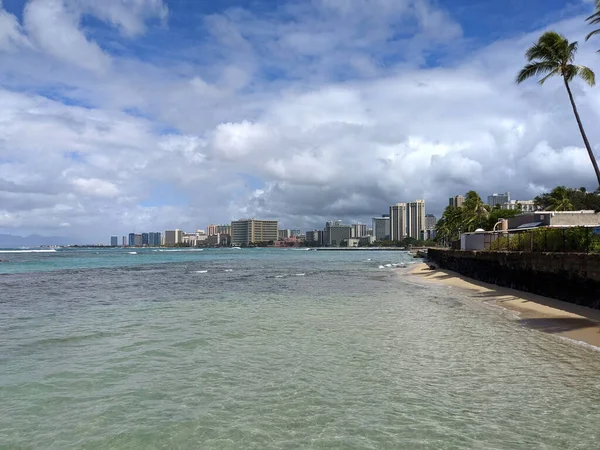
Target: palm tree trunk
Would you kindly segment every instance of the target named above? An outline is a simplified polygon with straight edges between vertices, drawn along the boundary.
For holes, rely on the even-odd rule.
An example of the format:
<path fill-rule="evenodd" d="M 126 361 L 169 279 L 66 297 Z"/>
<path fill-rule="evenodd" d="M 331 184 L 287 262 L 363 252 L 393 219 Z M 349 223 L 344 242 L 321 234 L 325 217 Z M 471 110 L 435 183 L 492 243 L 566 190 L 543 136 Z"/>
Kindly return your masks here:
<path fill-rule="evenodd" d="M 599 188 L 600 186 L 600 170 L 592 149 L 588 140 L 581 121 L 574 99 L 567 79 L 563 75 L 563 80 L 568 93 L 575 117 L 581 134 L 589 156 L 595 171 L 597 177 L 598 183 Z"/>

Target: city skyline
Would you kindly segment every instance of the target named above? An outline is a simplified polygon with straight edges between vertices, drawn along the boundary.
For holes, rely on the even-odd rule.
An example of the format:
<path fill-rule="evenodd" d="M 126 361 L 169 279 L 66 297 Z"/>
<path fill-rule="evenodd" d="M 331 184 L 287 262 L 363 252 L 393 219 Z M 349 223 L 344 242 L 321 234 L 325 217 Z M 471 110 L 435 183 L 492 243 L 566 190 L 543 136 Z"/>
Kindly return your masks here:
<path fill-rule="evenodd" d="M 514 77 L 525 62 L 524 51 L 538 38 L 541 30 L 553 29 L 580 43 L 577 61 L 598 71 L 597 46 L 583 39 L 590 29 L 583 19 L 592 12 L 590 1 L 535 0 L 507 5 L 482 2 L 465 8 L 464 0 L 390 2 L 381 0 L 362 1 L 350 9 L 341 1 L 289 2 L 136 0 L 137 7 L 126 8 L 121 1 L 42 0 L 6 0 L 0 3 L 5 33 L 1 37 L 0 97 L 3 107 L 0 171 L 0 234 L 70 236 L 74 242 L 106 241 L 105 235 L 177 228 L 193 230 L 200 224 L 229 222 L 240 217 L 275 217 L 283 227 L 309 230 L 332 218 L 365 224 L 401 199 L 426 199 L 428 212 L 440 216 L 449 197 L 473 189 L 483 196 L 508 190 L 515 199 L 531 199 L 557 185 L 594 190 L 597 184 L 561 82 L 552 78 L 541 90 L 533 80 L 517 87 Z M 572 89 L 592 146 L 597 153 L 600 135 L 597 91 L 575 81 Z M 340 34 L 322 31 L 340 28 Z"/>

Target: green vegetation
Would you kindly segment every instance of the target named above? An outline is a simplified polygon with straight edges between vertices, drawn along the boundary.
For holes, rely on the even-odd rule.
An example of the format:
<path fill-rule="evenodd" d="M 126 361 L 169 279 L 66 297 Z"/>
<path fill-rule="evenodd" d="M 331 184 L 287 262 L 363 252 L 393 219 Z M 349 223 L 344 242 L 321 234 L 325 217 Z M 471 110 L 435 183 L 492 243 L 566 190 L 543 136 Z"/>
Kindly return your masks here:
<path fill-rule="evenodd" d="M 527 50 L 526 55 L 528 63 L 517 75 L 516 82 L 521 83 L 532 77 L 543 76 L 538 82 L 542 84 L 551 77 L 556 76 L 561 77 L 567 90 L 574 114 L 581 134 L 600 187 L 600 170 L 584 129 L 569 84 L 578 76 L 591 86 L 595 86 L 595 74 L 591 69 L 585 66 L 573 64 L 578 46 L 578 42 L 570 42 L 563 36 L 553 31 L 544 33 L 534 45 Z"/>
<path fill-rule="evenodd" d="M 436 226 L 438 241 L 451 241 L 459 239 L 461 233 L 466 232 L 472 232 L 479 228 L 486 229 L 491 229 L 497 220 L 490 226 L 491 221 L 499 214 L 504 218 L 508 215 L 514 216 L 517 212 L 510 212 L 510 210 L 498 210 L 506 214 L 497 213 L 495 209 L 493 217 L 489 206 L 484 203 L 479 195 L 474 191 L 470 191 L 466 194 L 463 206 L 457 207 L 448 206 L 441 217 Z"/>
<path fill-rule="evenodd" d="M 600 0 L 596 0 L 595 5 L 595 10 L 594 14 L 590 15 L 586 20 L 590 25 L 596 25 L 600 24 Z M 586 37 L 586 41 L 590 39 L 593 36 L 600 34 L 600 28 L 598 28 L 589 33 Z M 600 52 L 600 50 L 597 51 Z"/>
<path fill-rule="evenodd" d="M 535 202 L 536 206 L 543 210 L 559 211 L 588 210 L 600 211 L 600 188 L 593 193 L 587 192 L 585 188 L 575 189 L 558 186 L 549 193 L 545 193 L 535 198 Z"/>
<path fill-rule="evenodd" d="M 594 234 L 593 229 L 588 227 L 574 227 L 570 228 L 555 229 L 549 228 L 536 229 L 509 235 L 503 235 L 493 242 L 491 244 L 488 250 L 493 251 L 559 252 L 595 252 L 600 251 L 600 235 Z"/>

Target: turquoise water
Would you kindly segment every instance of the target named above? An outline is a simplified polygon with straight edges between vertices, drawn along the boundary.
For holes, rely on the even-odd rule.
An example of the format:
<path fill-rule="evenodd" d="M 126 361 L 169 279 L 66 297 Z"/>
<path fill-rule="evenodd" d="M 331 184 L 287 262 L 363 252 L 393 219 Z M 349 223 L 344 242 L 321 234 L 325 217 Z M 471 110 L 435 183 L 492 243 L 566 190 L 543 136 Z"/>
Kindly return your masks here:
<path fill-rule="evenodd" d="M 41 254 L 1 254 L 0 296 L 0 448 L 37 449 L 286 449 L 307 448 L 326 449 L 471 448 L 475 449 L 596 448 L 600 438 L 600 354 L 597 350 L 526 328 L 514 317 L 450 287 L 418 285 L 404 270 L 379 266 L 413 262 L 407 254 L 396 252 L 317 252 L 256 249 L 252 250 L 207 250 L 203 252 L 155 252 L 143 249 L 133 256 L 122 250 L 65 250 Z"/>

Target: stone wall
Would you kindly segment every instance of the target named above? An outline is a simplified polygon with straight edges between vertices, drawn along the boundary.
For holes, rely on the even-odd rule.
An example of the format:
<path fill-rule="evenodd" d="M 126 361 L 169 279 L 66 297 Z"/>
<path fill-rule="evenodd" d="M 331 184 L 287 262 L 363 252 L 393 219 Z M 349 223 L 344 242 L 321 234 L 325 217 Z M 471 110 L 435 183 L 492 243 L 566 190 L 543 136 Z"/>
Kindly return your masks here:
<path fill-rule="evenodd" d="M 436 263 L 440 268 L 451 270 L 474 279 L 558 299 L 600 310 L 600 254 L 564 253 L 500 252 L 429 249 L 428 254 L 429 260 Z"/>

